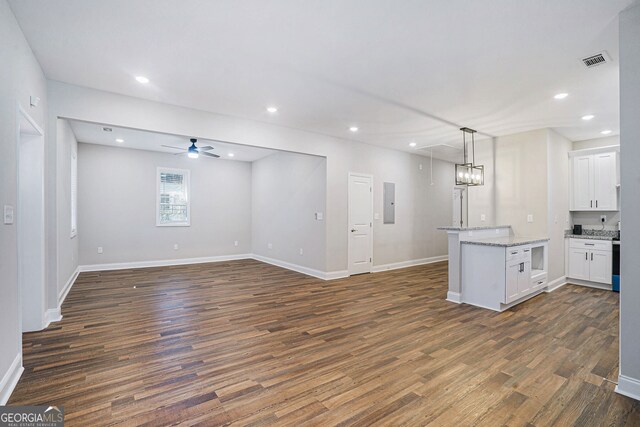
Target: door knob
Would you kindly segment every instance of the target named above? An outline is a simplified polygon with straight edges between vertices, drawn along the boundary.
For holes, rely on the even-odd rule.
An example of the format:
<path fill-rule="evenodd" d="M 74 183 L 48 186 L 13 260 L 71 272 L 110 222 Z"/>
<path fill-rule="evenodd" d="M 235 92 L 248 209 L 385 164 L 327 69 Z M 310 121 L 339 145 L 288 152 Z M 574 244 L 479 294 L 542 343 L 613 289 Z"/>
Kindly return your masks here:
<path fill-rule="evenodd" d="M 351 232 L 355 232 L 358 230 L 355 229 L 351 229 Z"/>

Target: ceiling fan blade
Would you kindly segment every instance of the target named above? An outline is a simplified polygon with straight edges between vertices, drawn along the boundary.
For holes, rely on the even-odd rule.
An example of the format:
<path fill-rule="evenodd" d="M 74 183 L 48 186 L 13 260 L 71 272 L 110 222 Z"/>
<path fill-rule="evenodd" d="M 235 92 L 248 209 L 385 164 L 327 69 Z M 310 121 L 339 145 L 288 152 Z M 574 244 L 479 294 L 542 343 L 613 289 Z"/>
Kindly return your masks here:
<path fill-rule="evenodd" d="M 220 156 L 218 155 L 206 152 L 201 152 L 198 154 L 205 156 L 215 158 L 219 158 Z"/>
<path fill-rule="evenodd" d="M 203 147 L 198 147 L 198 150 L 203 150 L 207 151 L 212 150 L 215 148 L 211 146 L 205 146 Z"/>
<path fill-rule="evenodd" d="M 179 147 L 170 146 L 166 145 L 161 145 L 162 147 L 176 149 L 181 150 L 185 150 L 185 148 Z"/>
<path fill-rule="evenodd" d="M 188 154 L 187 151 L 185 151 L 178 153 L 174 153 L 173 155 L 179 156 L 182 155 L 186 155 Z"/>

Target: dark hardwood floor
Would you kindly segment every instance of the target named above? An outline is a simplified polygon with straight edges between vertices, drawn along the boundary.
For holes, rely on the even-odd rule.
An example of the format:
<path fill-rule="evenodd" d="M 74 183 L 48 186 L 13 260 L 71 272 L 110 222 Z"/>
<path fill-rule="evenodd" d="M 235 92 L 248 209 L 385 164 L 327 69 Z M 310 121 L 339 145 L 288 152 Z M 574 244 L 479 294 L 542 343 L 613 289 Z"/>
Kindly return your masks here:
<path fill-rule="evenodd" d="M 81 274 L 63 305 L 63 320 L 41 332 L 24 334 L 24 373 L 9 403 L 64 405 L 67 426 L 138 425 L 322 425 L 563 426 L 640 425 L 640 404 L 613 392 L 618 366 L 618 293 L 568 285 L 550 294 L 544 294 L 503 313 L 446 302 L 446 262 L 328 282 L 251 260 L 219 263 Z"/>

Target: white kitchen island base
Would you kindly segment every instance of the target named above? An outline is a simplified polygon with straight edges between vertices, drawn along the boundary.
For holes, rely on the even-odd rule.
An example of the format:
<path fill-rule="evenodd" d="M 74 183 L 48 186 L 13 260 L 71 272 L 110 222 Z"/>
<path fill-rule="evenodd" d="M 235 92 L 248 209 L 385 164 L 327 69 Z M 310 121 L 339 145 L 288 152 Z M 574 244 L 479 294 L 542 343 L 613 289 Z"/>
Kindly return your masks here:
<path fill-rule="evenodd" d="M 511 237 L 506 239 L 495 239 L 461 242 L 461 302 L 497 311 L 503 311 L 544 291 L 547 285 L 547 239 L 537 239 L 515 238 Z"/>

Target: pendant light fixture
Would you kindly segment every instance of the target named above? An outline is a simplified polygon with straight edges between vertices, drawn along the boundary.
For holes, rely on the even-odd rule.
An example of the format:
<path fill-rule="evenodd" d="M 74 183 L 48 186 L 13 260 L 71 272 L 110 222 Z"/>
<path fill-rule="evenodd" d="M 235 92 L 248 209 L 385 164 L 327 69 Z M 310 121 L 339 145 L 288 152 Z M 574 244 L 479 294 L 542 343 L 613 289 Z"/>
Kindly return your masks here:
<path fill-rule="evenodd" d="M 484 185 L 484 165 L 475 165 L 475 140 L 474 135 L 477 131 L 466 127 L 460 129 L 463 134 L 463 163 L 455 165 L 455 178 L 457 186 L 479 186 Z M 471 136 L 471 150 L 468 149 L 466 137 L 469 133 Z M 469 157 L 471 157 L 471 161 L 469 161 Z"/>

